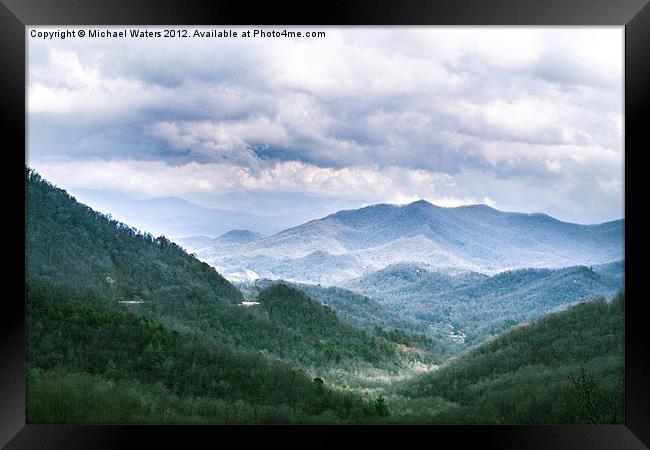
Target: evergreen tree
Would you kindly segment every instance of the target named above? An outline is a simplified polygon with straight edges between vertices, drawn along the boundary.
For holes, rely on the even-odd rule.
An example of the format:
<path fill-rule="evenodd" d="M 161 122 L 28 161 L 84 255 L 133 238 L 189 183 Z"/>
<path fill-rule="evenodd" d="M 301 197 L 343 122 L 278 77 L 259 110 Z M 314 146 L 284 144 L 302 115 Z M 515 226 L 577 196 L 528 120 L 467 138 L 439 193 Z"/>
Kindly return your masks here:
<path fill-rule="evenodd" d="M 383 395 L 381 393 L 378 398 L 375 400 L 374 404 L 375 410 L 377 414 L 378 415 L 382 417 L 386 417 L 390 415 L 390 412 L 386 401 Z"/>

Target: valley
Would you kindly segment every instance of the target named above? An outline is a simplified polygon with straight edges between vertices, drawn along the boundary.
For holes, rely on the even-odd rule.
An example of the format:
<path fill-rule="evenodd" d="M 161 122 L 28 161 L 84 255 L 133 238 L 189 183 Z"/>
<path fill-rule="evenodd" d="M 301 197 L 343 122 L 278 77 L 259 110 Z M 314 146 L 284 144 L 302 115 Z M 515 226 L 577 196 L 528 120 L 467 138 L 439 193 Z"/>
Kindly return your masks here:
<path fill-rule="evenodd" d="M 93 210 L 26 167 L 27 423 L 621 423 L 624 305 L 623 220 L 594 225 L 570 224 L 542 214 L 505 213 L 483 205 L 443 209 L 422 200 L 401 206 L 382 204 L 342 211 L 277 232 L 269 221 L 268 229 L 254 231 L 236 226 L 216 232 L 184 237 L 157 237 Z M 183 226 L 198 230 L 227 215 L 192 222 L 189 208 Z M 580 402 L 586 385 L 601 414 L 595 415 Z"/>

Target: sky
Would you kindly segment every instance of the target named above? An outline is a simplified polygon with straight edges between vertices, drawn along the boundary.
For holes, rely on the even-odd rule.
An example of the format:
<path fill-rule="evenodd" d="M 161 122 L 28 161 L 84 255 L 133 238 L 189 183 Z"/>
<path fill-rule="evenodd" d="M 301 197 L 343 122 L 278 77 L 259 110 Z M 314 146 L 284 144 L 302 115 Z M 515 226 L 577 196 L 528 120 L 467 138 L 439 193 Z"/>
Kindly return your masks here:
<path fill-rule="evenodd" d="M 364 205 L 382 202 L 403 204 L 423 198 L 442 207 L 484 203 L 504 211 L 543 212 L 565 221 L 596 224 L 624 217 L 623 80 L 623 27 L 470 27 L 313 27 L 303 31 L 325 31 L 325 38 L 37 38 L 28 36 L 28 133 L 27 164 L 63 189 L 97 189 L 121 192 L 137 198 L 180 196 L 190 193 L 280 193 L 286 198 L 308 195 L 333 204 Z M 62 29 L 53 27 L 35 27 L 38 31 Z M 227 27 L 240 32 L 255 28 Z"/>

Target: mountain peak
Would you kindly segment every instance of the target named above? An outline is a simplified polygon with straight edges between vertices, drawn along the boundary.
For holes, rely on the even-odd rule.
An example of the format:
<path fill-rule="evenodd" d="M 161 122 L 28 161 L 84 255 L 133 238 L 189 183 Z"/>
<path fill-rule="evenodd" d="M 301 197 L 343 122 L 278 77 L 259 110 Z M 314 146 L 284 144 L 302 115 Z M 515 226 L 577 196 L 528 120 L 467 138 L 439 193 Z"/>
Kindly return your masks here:
<path fill-rule="evenodd" d="M 257 239 L 263 235 L 253 232 L 249 230 L 245 229 L 233 229 L 217 237 L 215 240 L 224 243 L 248 243 L 253 241 Z"/>
<path fill-rule="evenodd" d="M 419 206 L 430 207 L 435 206 L 433 207 L 437 206 L 423 199 L 419 199 L 421 200 L 418 200 L 406 205 L 407 206 Z"/>
<path fill-rule="evenodd" d="M 432 207 L 450 209 L 463 209 L 486 210 L 496 210 L 490 206 L 486 204 L 479 203 L 475 204 L 462 205 L 456 206 L 446 207 L 434 204 L 424 199 L 421 199 L 410 203 L 404 206 L 410 207 L 413 206 Z"/>

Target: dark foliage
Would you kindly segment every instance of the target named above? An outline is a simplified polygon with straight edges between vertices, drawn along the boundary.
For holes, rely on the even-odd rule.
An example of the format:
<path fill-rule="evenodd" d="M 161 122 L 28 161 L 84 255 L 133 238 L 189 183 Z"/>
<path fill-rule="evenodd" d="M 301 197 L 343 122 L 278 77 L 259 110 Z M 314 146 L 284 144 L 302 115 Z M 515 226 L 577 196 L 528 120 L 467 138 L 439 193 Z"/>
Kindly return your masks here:
<path fill-rule="evenodd" d="M 305 422 L 331 419 L 357 421 L 366 417 L 368 408 L 356 394 L 333 391 L 325 386 L 316 386 L 304 371 L 279 361 L 271 361 L 254 352 L 243 351 L 194 333 L 179 333 L 143 316 L 138 316 L 125 308 L 110 307 L 110 301 L 92 294 L 79 295 L 69 289 L 42 282 L 32 282 L 27 287 L 27 345 L 28 377 L 27 418 L 29 423 L 58 422 L 167 422 L 171 420 L 188 420 L 191 415 L 201 422 L 223 422 L 240 420 L 246 422 Z M 285 415 L 270 416 L 273 407 L 283 410 Z M 204 405 L 197 410 L 196 403 Z M 239 419 L 234 416 L 236 409 Z"/>
<path fill-rule="evenodd" d="M 457 405 L 432 419 L 437 422 L 468 423 L 622 423 L 624 418 L 623 374 L 624 368 L 624 293 L 608 303 L 603 299 L 581 303 L 563 312 L 552 314 L 526 326 L 521 326 L 479 347 L 434 373 L 422 376 L 406 383 L 403 391 L 410 397 L 440 397 Z"/>

